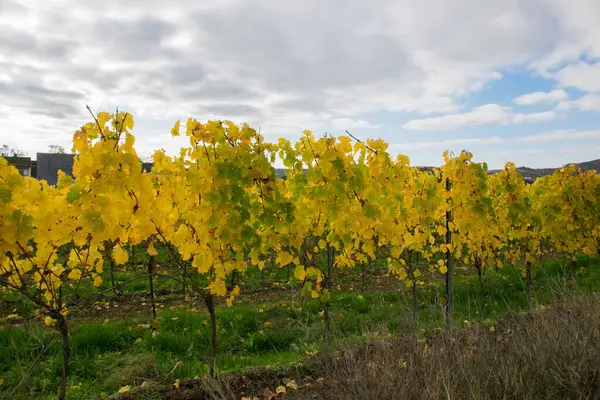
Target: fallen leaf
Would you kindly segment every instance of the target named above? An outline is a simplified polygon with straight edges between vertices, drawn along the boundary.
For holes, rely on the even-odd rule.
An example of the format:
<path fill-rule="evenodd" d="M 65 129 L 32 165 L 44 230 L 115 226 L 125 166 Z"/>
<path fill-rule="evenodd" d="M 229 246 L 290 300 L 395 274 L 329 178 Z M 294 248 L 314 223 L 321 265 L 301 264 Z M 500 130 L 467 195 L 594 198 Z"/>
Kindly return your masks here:
<path fill-rule="evenodd" d="M 276 393 L 279 394 L 287 393 L 286 392 L 286 388 L 283 386 L 278 386 L 276 389 Z"/>
<path fill-rule="evenodd" d="M 298 388 L 298 386 L 294 380 L 290 380 L 290 381 L 286 383 L 286 386 L 294 390 L 297 390 Z"/>
<path fill-rule="evenodd" d="M 130 391 L 131 390 L 131 386 L 129 385 L 125 386 L 124 386 L 119 389 L 118 393 L 125 393 Z"/>

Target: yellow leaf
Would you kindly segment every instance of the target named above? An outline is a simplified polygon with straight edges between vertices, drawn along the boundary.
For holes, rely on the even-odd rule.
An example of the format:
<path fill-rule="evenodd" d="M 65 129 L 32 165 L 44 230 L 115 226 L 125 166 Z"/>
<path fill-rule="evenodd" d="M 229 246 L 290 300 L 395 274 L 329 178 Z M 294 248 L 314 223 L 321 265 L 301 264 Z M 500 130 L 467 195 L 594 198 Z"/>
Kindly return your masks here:
<path fill-rule="evenodd" d="M 535 263 L 536 259 L 535 258 L 532 254 L 528 253 L 526 256 L 526 262 L 533 263 Z"/>
<path fill-rule="evenodd" d="M 442 274 L 446 274 L 448 271 L 447 267 L 444 265 L 442 265 L 439 269 L 439 270 Z"/>
<path fill-rule="evenodd" d="M 125 393 L 130 391 L 132 386 L 128 385 L 126 386 L 121 387 L 118 391 L 118 393 Z"/>
<path fill-rule="evenodd" d="M 294 274 L 297 279 L 303 281 L 306 277 L 306 272 L 303 266 L 299 265 L 295 268 Z"/>
<path fill-rule="evenodd" d="M 278 386 L 276 389 L 276 393 L 279 394 L 287 393 L 286 392 L 286 388 L 283 386 Z"/>
<path fill-rule="evenodd" d="M 222 279 L 218 279 L 210 283 L 209 288 L 210 293 L 219 296 L 225 296 L 227 293 L 227 288 L 225 283 Z"/>
<path fill-rule="evenodd" d="M 119 265 L 121 265 L 125 264 L 128 260 L 128 256 L 127 252 L 123 250 L 123 249 L 120 245 L 116 245 L 114 250 L 113 253 L 113 258 L 115 262 Z"/>
<path fill-rule="evenodd" d="M 47 315 L 44 319 L 44 323 L 49 326 L 53 326 L 56 322 L 52 317 L 48 316 Z"/>
<path fill-rule="evenodd" d="M 94 278 L 93 283 L 93 285 L 96 287 L 98 287 L 102 285 L 102 278 L 98 275 Z"/>
<path fill-rule="evenodd" d="M 104 112 L 99 112 L 97 117 L 98 121 L 98 123 L 102 129 L 105 125 L 108 120 L 112 119 L 112 115 L 108 113 Z"/>
<path fill-rule="evenodd" d="M 293 256 L 289 253 L 285 251 L 281 251 L 277 256 L 277 260 L 280 266 L 282 266 L 282 267 L 292 262 L 293 258 Z"/>
<path fill-rule="evenodd" d="M 180 119 L 179 121 L 178 119 L 171 130 L 171 133 L 172 137 L 176 137 L 179 136 L 180 123 Z"/>
<path fill-rule="evenodd" d="M 141 343 L 142 342 L 142 338 L 137 338 L 135 342 L 137 343 Z"/>
<path fill-rule="evenodd" d="M 127 113 L 123 116 L 120 115 L 124 113 L 119 113 L 119 118 L 122 122 L 123 120 L 123 127 L 124 131 L 126 129 L 130 130 L 133 129 L 134 125 L 133 116 L 129 113 Z"/>
<path fill-rule="evenodd" d="M 148 245 L 147 251 L 150 256 L 157 256 L 158 254 L 154 246 L 154 242 L 152 241 L 150 241 Z"/>
<path fill-rule="evenodd" d="M 180 383 L 179 379 L 176 379 L 175 384 L 174 382 L 174 387 L 177 389 L 181 388 L 180 387 Z"/>
<path fill-rule="evenodd" d="M 315 299 L 319 297 L 319 293 L 317 291 L 313 290 L 311 293 L 311 297 L 314 299 Z"/>
<path fill-rule="evenodd" d="M 68 275 L 68 278 L 72 280 L 78 280 L 81 278 L 82 274 L 81 270 L 79 269 L 74 269 L 70 271 Z"/>
<path fill-rule="evenodd" d="M 297 390 L 298 388 L 298 386 L 294 380 L 290 380 L 286 385 L 288 387 L 294 390 Z"/>
<path fill-rule="evenodd" d="M 124 147 L 130 151 L 134 149 L 133 148 L 135 141 L 135 137 L 129 133 L 127 133 L 125 142 Z"/>

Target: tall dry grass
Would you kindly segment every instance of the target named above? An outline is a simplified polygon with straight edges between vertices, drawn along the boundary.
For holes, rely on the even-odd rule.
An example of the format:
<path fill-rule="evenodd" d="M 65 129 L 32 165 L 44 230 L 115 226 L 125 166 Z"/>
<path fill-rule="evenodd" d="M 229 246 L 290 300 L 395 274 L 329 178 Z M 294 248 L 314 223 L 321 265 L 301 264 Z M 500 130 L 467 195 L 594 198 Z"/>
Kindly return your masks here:
<path fill-rule="evenodd" d="M 326 377 L 326 384 L 310 386 L 288 396 L 294 399 L 442 399 L 600 399 L 600 296 L 591 295 L 562 300 L 553 306 L 522 315 L 508 314 L 496 327 L 473 326 L 467 329 L 456 330 L 452 336 L 444 334 L 423 341 L 407 340 L 380 340 L 343 348 L 336 354 L 317 358 L 312 368 L 314 374 Z"/>

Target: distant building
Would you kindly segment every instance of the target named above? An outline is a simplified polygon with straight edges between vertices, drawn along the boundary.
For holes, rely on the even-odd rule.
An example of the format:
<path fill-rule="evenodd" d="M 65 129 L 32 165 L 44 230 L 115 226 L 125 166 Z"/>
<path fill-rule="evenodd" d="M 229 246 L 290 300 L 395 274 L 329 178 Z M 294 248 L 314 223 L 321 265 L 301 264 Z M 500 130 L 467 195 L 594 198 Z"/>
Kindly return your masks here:
<path fill-rule="evenodd" d="M 286 178 L 286 173 L 287 169 L 276 168 L 276 172 L 279 178 Z"/>
<path fill-rule="evenodd" d="M 36 177 L 36 171 L 32 170 L 33 165 L 31 164 L 36 162 L 32 161 L 30 157 L 20 157 L 14 156 L 16 157 L 8 157 L 4 158 L 8 161 L 8 163 L 16 168 L 22 176 L 32 177 Z"/>
<path fill-rule="evenodd" d="M 142 171 L 147 173 L 151 171 L 152 169 L 153 163 L 149 162 L 143 162 L 142 165 Z"/>
<path fill-rule="evenodd" d="M 60 170 L 69 176 L 73 176 L 72 173 L 74 162 L 74 154 L 41 153 L 37 153 L 37 179 L 46 180 L 49 185 L 56 185 L 58 180 L 58 171 Z"/>
<path fill-rule="evenodd" d="M 69 176 L 73 176 L 73 167 L 75 158 L 74 154 L 41 153 L 40 153 L 37 153 L 37 179 L 46 180 L 49 185 L 56 185 L 58 178 L 58 171 L 60 170 Z M 153 163 L 142 163 L 142 170 L 145 172 L 150 172 L 152 168 Z"/>
<path fill-rule="evenodd" d="M 7 161 L 12 165 L 16 167 L 23 176 L 30 176 L 41 180 L 45 180 L 49 185 L 56 185 L 58 181 L 58 170 L 62 171 L 69 176 L 73 176 L 73 170 L 75 154 L 45 153 L 37 153 L 37 161 L 27 157 L 6 157 Z M 153 163 L 149 162 L 142 162 L 142 171 L 147 173 L 152 170 Z M 286 173 L 288 169 L 277 168 L 276 173 L 279 178 L 287 179 Z"/>

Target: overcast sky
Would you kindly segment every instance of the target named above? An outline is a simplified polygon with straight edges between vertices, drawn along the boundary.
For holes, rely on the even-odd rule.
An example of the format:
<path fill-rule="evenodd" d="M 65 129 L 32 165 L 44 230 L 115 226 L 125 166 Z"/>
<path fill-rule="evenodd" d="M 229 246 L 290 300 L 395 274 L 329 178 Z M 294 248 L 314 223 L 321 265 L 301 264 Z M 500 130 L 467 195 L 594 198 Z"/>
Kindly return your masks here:
<path fill-rule="evenodd" d="M 283 1 L 279 0 L 169 1 L 147 0 L 0 0 L 0 142 L 21 148 L 33 156 L 54 143 L 70 149 L 73 130 L 90 119 L 84 106 L 88 104 L 96 111 L 120 109 L 134 114 L 138 153 L 148 155 L 160 147 L 174 153 L 184 141 L 170 138 L 169 130 L 177 118 L 216 118 L 250 122 L 272 141 L 282 136 L 294 140 L 306 129 L 340 135 L 346 129 L 360 138 L 383 138 L 391 144 L 391 152 L 407 154 L 415 165 L 440 165 L 444 149 L 468 149 L 492 167 L 500 167 L 508 160 L 534 167 L 548 167 L 600 157 L 600 0 L 330 0 Z"/>

